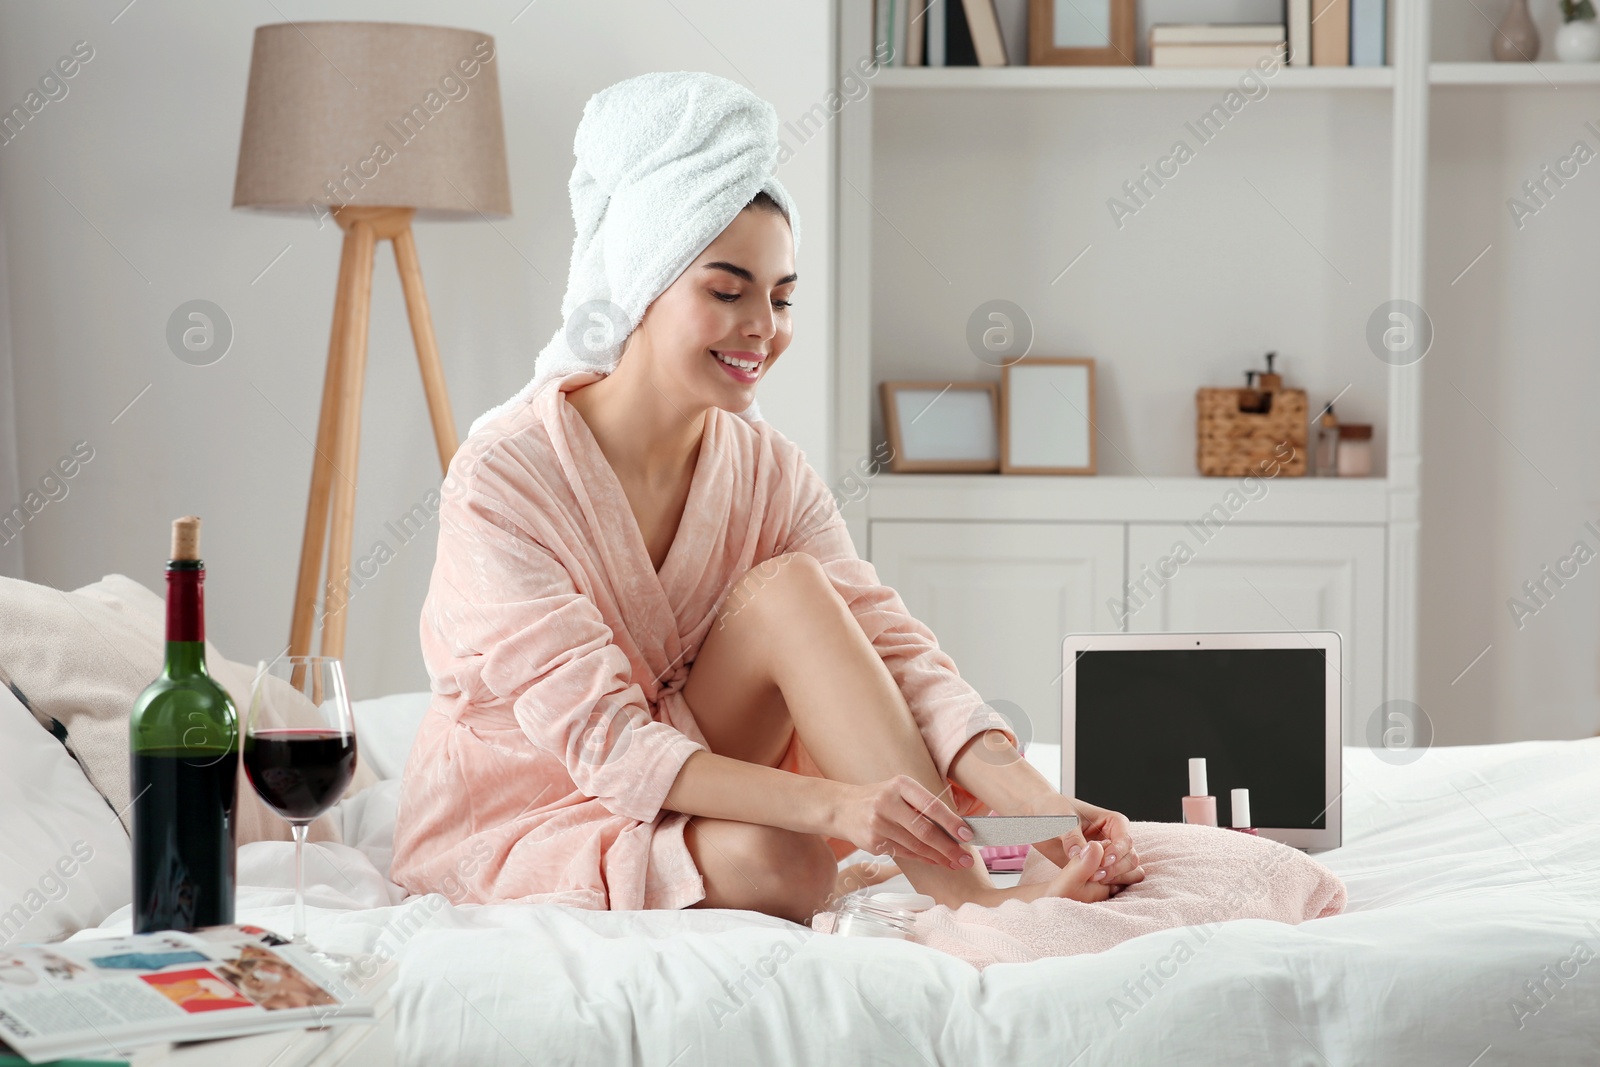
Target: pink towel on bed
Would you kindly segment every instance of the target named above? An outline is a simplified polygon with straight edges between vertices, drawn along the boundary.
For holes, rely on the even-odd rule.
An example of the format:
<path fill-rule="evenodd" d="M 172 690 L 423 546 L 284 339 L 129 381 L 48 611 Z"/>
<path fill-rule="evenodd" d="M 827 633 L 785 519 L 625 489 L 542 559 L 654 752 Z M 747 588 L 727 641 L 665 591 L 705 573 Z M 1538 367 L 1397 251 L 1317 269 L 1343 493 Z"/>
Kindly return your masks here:
<path fill-rule="evenodd" d="M 1211 924 L 1243 918 L 1267 919 L 1293 925 L 1344 911 L 1346 887 L 1329 869 L 1299 850 L 1272 840 L 1221 828 L 1162 822 L 1131 822 L 1133 838 L 1146 878 L 1107 900 L 1094 904 L 1059 898 L 1007 902 L 992 909 L 969 903 L 954 909 L 940 905 L 918 914 L 912 940 L 959 957 L 981 969 L 991 964 L 1101 951 L 1140 935 L 1170 928 Z M 1038 850 L 1032 850 L 1018 884 L 1049 880 L 1059 869 Z M 811 920 L 815 930 L 832 933 L 834 914 L 822 911 Z"/>

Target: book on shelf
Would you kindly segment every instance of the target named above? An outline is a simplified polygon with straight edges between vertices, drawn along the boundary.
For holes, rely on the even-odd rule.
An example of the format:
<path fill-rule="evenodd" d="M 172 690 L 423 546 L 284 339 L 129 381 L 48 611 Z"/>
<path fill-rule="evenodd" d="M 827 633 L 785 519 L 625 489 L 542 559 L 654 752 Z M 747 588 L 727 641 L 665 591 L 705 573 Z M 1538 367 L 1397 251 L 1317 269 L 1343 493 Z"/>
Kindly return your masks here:
<path fill-rule="evenodd" d="M 1284 0 L 1284 16 L 1288 31 L 1289 65 L 1380 67 L 1392 64 L 1393 25 L 1396 6 L 1389 0 Z"/>
<path fill-rule="evenodd" d="M 1164 44 L 1187 45 L 1273 44 L 1283 42 L 1285 35 L 1285 26 L 1281 23 L 1224 23 L 1180 24 L 1164 23 L 1151 25 L 1149 32 L 1149 41 L 1152 46 Z"/>
<path fill-rule="evenodd" d="M 992 0 L 998 20 L 1009 65 L 1025 66 L 1029 63 L 1028 46 L 1029 0 Z"/>
<path fill-rule="evenodd" d="M 1351 33 L 1350 16 L 1350 0 L 1312 0 L 1311 53 L 1313 66 L 1349 66 Z"/>
<path fill-rule="evenodd" d="M 887 66 L 944 66 L 945 8 L 949 6 L 948 0 L 874 0 L 875 52 L 883 55 L 885 43 L 889 44 Z M 941 58 L 935 62 L 935 49 Z"/>
<path fill-rule="evenodd" d="M 1312 0 L 1284 0 L 1284 18 L 1287 30 L 1288 62 L 1291 66 L 1312 66 L 1311 34 L 1312 30 Z"/>
<path fill-rule="evenodd" d="M 925 66 L 925 57 L 927 14 L 930 0 L 907 0 L 909 5 L 908 16 L 908 35 L 905 48 L 905 66 Z M 935 4 L 941 0 L 932 0 Z"/>
<path fill-rule="evenodd" d="M 875 0 L 875 44 L 892 39 L 896 45 L 890 66 L 986 66 L 1027 65 L 1028 0 Z M 905 16 L 898 39 L 888 36 L 896 33 L 896 9 Z"/>
<path fill-rule="evenodd" d="M 1149 65 L 1153 67 L 1197 68 L 1202 67 L 1240 67 L 1253 66 L 1264 58 L 1271 60 L 1282 55 L 1287 28 L 1282 23 L 1231 23 L 1177 24 L 1165 23 L 1151 25 L 1148 36 Z"/>
<path fill-rule="evenodd" d="M 191 933 L 168 931 L 118 937 L 13 946 L 0 951 L 0 1054 L 15 1054 L 31 1062 L 73 1057 L 116 1062 L 138 1062 L 140 1046 L 231 1037 L 265 1032 L 370 1022 L 375 1015 L 373 1002 L 352 992 L 346 980 L 327 973 L 307 951 L 257 926 L 231 925 L 205 928 Z"/>
<path fill-rule="evenodd" d="M 961 5 L 964 9 L 966 21 L 979 65 L 985 67 L 1007 66 L 1006 50 L 993 0 L 961 0 Z M 954 0 L 943 0 L 954 7 Z"/>
<path fill-rule="evenodd" d="M 1350 65 L 1360 67 L 1381 67 L 1387 64 L 1389 5 L 1385 0 L 1353 0 L 1351 7 L 1351 20 Z"/>
<path fill-rule="evenodd" d="M 882 65 L 896 67 L 908 65 L 909 33 L 913 26 L 914 13 L 909 10 L 919 0 L 874 0 L 874 50 L 876 55 L 887 55 Z"/>
<path fill-rule="evenodd" d="M 962 3 L 957 0 L 940 0 L 934 9 L 942 8 L 945 21 L 945 66 L 978 66 L 978 60 L 968 22 Z"/>
<path fill-rule="evenodd" d="M 1277 60 L 1281 57 L 1283 43 L 1281 38 L 1277 43 L 1235 44 L 1153 45 L 1150 50 L 1151 66 L 1168 68 L 1237 67 L 1254 67 L 1263 59 Z"/>
<path fill-rule="evenodd" d="M 1156 23 L 1148 29 L 1149 65 L 1156 67 L 1252 66 L 1263 58 L 1276 58 L 1294 66 L 1384 66 L 1392 63 L 1394 4 L 1388 0 L 1282 0 L 1283 21 L 1278 23 Z M 1026 65 L 1029 0 L 874 0 L 874 41 L 880 52 L 889 45 L 887 66 L 985 66 Z"/>

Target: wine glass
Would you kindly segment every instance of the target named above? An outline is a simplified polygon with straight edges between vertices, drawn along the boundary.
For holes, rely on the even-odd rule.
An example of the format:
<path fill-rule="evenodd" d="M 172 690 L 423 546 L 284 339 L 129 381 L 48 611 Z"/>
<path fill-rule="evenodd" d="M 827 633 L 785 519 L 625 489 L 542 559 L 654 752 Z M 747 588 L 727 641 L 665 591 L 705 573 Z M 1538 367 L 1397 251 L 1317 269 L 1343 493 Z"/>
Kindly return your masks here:
<path fill-rule="evenodd" d="M 316 656 L 281 656 L 269 663 L 259 661 L 246 721 L 243 762 L 251 784 L 264 803 L 290 824 L 295 844 L 295 900 L 292 942 L 335 971 L 345 970 L 352 960 L 310 947 L 305 934 L 303 855 L 310 824 L 340 799 L 355 773 L 357 754 L 352 710 L 339 658 Z"/>

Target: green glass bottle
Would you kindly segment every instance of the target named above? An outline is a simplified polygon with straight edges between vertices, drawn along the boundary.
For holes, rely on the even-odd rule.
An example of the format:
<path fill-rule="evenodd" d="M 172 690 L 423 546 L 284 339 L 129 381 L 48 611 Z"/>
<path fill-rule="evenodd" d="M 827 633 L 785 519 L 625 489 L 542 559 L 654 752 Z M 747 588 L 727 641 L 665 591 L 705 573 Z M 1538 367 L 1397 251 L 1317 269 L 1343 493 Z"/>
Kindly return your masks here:
<path fill-rule="evenodd" d="M 228 693 L 208 674 L 205 661 L 203 594 L 204 565 L 199 556 L 199 517 L 187 516 L 174 521 L 172 558 L 167 563 L 166 657 L 163 672 L 137 698 L 130 721 L 130 789 L 133 866 L 133 932 L 192 929 L 233 923 L 236 864 L 235 822 L 240 728 L 237 710 Z"/>

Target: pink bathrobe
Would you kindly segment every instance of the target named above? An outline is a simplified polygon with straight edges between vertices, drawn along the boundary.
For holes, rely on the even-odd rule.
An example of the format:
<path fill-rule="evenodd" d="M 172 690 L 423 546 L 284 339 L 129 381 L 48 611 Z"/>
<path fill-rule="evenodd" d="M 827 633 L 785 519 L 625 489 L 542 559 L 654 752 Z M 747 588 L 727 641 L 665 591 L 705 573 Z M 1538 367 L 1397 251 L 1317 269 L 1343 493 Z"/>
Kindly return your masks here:
<path fill-rule="evenodd" d="M 623 489 L 580 413 L 564 395 L 602 376 L 585 370 L 551 379 L 524 404 L 482 427 L 457 451 L 444 484 L 436 562 L 421 619 L 421 646 L 434 694 L 405 769 L 390 876 L 410 892 L 442 892 L 458 903 L 544 902 L 601 910 L 678 909 L 704 898 L 704 883 L 682 836 L 688 816 L 661 807 L 685 759 L 707 745 L 681 693 L 700 644 L 717 622 L 733 583 L 753 566 L 790 551 L 815 556 L 898 682 L 941 777 L 969 737 L 991 727 L 1017 737 L 959 674 L 932 634 L 856 554 L 832 494 L 795 445 L 769 425 L 710 408 L 681 526 L 658 575 Z M 797 736 L 779 766 L 796 773 L 821 775 Z M 957 785 L 952 806 L 963 816 L 989 809 Z M 849 842 L 826 838 L 840 858 L 855 850 Z"/>

